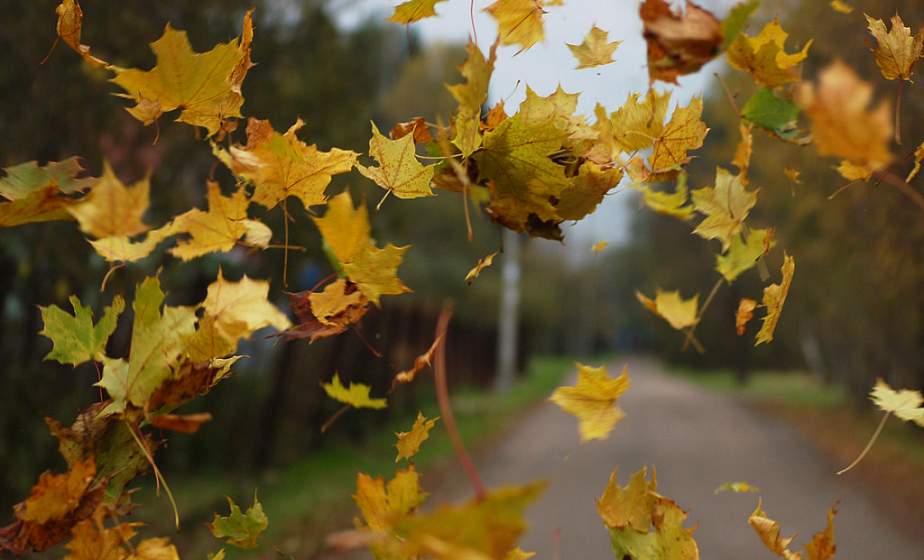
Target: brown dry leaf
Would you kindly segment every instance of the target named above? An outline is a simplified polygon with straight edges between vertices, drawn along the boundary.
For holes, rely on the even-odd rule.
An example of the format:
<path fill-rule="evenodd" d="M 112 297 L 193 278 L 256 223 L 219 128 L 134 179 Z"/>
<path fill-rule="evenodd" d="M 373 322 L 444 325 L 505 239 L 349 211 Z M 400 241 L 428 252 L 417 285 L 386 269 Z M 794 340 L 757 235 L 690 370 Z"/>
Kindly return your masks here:
<path fill-rule="evenodd" d="M 409 383 L 413 381 L 418 373 L 427 367 L 431 367 L 434 354 L 440 343 L 442 342 L 443 336 L 441 335 L 436 337 L 431 345 L 426 352 L 415 358 L 413 366 L 409 369 L 400 372 L 396 375 L 392 384 L 392 390 L 398 383 Z"/>
<path fill-rule="evenodd" d="M 754 312 L 757 306 L 757 301 L 749 298 L 741 298 L 735 316 L 736 333 L 740 336 L 745 333 L 747 323 L 753 318 Z"/>
<path fill-rule="evenodd" d="M 56 28 L 57 33 L 61 40 L 81 56 L 87 62 L 96 68 L 107 67 L 108 63 L 90 54 L 90 47 L 81 43 L 83 12 L 77 0 L 63 0 L 56 9 L 58 18 Z"/>
<path fill-rule="evenodd" d="M 644 35 L 647 45 L 648 66 L 650 81 L 659 80 L 677 84 L 677 77 L 695 72 L 717 55 L 723 40 L 723 36 L 720 22 L 713 14 L 688 0 L 682 13 L 675 13 L 668 2 L 664 0 L 645 0 L 638 9 L 644 25 Z"/>
<path fill-rule="evenodd" d="M 38 482 L 32 489 L 30 497 L 15 508 L 16 517 L 23 521 L 34 522 L 40 524 L 44 524 L 50 521 L 62 519 L 77 508 L 87 492 L 96 474 L 96 467 L 95 462 L 91 457 L 83 461 L 75 463 L 67 473 L 61 474 L 53 474 L 46 472 L 41 475 Z"/>
<path fill-rule="evenodd" d="M 903 79 L 910 82 L 914 66 L 921 57 L 924 49 L 924 33 L 920 30 L 912 37 L 910 28 L 905 25 L 901 17 L 896 13 L 891 20 L 891 29 L 887 32 L 885 23 L 880 19 L 873 18 L 865 14 L 869 32 L 876 40 L 878 45 L 874 52 L 876 62 L 884 78 L 891 80 Z"/>
<path fill-rule="evenodd" d="M 423 117 L 416 117 L 409 121 L 396 123 L 388 133 L 391 138 L 396 140 L 406 135 L 411 134 L 415 144 L 426 144 L 434 140 L 430 132 L 429 126 Z"/>
<path fill-rule="evenodd" d="M 803 560 L 802 554 L 788 549 L 794 537 L 785 538 L 781 536 L 781 530 L 778 522 L 768 517 L 762 509 L 760 501 L 755 510 L 748 518 L 748 522 L 757 533 L 767 549 L 777 556 L 786 560 Z M 804 560 L 831 560 L 835 557 L 836 546 L 834 542 L 834 528 L 833 521 L 837 511 L 836 507 L 832 506 L 827 515 L 827 525 L 825 529 L 814 535 L 812 541 L 805 545 L 806 556 Z"/>
<path fill-rule="evenodd" d="M 889 147 L 894 132 L 889 101 L 883 101 L 871 111 L 867 109 L 873 97 L 873 86 L 864 81 L 848 66 L 838 59 L 821 72 L 817 86 L 809 83 L 802 83 L 797 91 L 796 99 L 812 122 L 812 137 L 819 154 L 836 156 L 872 172 L 886 167 L 894 158 Z"/>
<path fill-rule="evenodd" d="M 800 179 L 801 172 L 795 168 L 789 167 L 784 167 L 784 173 L 788 179 L 792 182 L 796 184 L 801 184 L 801 177 Z"/>
<path fill-rule="evenodd" d="M 175 431 L 183 433 L 195 433 L 205 423 L 214 419 L 210 413 L 197 413 L 195 414 L 180 415 L 172 414 L 161 414 L 150 419 L 151 425 L 159 429 Z"/>
<path fill-rule="evenodd" d="M 494 258 L 499 252 L 494 252 L 478 260 L 474 267 L 467 273 L 464 280 L 470 286 L 483 270 L 491 266 Z"/>

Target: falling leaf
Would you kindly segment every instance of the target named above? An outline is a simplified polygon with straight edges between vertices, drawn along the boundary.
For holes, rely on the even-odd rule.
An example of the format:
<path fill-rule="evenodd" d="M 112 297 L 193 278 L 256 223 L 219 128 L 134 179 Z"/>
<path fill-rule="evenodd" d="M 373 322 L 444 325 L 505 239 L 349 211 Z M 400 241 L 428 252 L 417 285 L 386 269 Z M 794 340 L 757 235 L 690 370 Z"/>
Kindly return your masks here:
<path fill-rule="evenodd" d="M 921 142 L 915 150 L 913 155 L 914 159 L 914 165 L 912 169 L 906 177 L 905 182 L 909 182 L 915 178 L 918 174 L 920 172 L 922 161 L 924 161 L 924 142 Z"/>
<path fill-rule="evenodd" d="M 498 0 L 483 10 L 494 18 L 498 27 L 498 36 L 502 45 L 518 45 L 521 52 L 527 49 L 544 38 L 543 16 L 545 12 L 543 4 L 545 0 Z"/>
<path fill-rule="evenodd" d="M 411 368 L 397 373 L 392 384 L 392 388 L 401 383 L 409 383 L 413 381 L 418 373 L 427 367 L 431 366 L 434 353 L 443 339 L 442 334 L 435 338 L 433 342 L 426 352 L 416 357 Z"/>
<path fill-rule="evenodd" d="M 371 241 L 371 228 L 365 202 L 354 208 L 349 191 L 345 191 L 329 200 L 327 211 L 323 217 L 312 216 L 313 221 L 320 231 L 325 244 L 341 264 L 353 262 L 359 255 L 367 249 Z"/>
<path fill-rule="evenodd" d="M 297 133 L 304 123 L 299 119 L 283 134 L 276 132 L 268 120 L 249 118 L 247 129 L 248 143 L 244 146 L 232 146 L 226 151 L 215 148 L 216 155 L 238 176 L 254 184 L 253 202 L 271 209 L 291 195 L 299 198 L 305 208 L 326 202 L 325 191 L 333 176 L 349 172 L 355 163 L 357 154 L 353 151 L 334 148 L 327 152 L 321 151 L 314 145 L 309 145 L 299 140 Z"/>
<path fill-rule="evenodd" d="M 688 220 L 694 215 L 694 207 L 689 203 L 689 196 L 687 186 L 687 174 L 681 171 L 674 192 L 664 191 L 657 191 L 646 185 L 641 185 L 634 187 L 641 191 L 643 196 L 642 200 L 646 206 L 657 213 L 674 217 L 683 220 Z"/>
<path fill-rule="evenodd" d="M 618 469 L 613 471 L 603 494 L 596 501 L 598 514 L 608 529 L 622 529 L 629 528 L 642 533 L 647 533 L 652 521 L 652 511 L 657 500 L 657 485 L 656 476 L 653 471 L 651 481 L 646 480 L 647 476 L 647 468 L 643 467 L 633 475 L 629 483 L 624 487 L 619 486 L 617 478 Z"/>
<path fill-rule="evenodd" d="M 755 81 L 759 84 L 772 88 L 798 80 L 797 65 L 807 57 L 812 40 L 807 41 L 800 52 L 787 53 L 784 46 L 788 35 L 776 20 L 766 24 L 758 35 L 752 37 L 742 33 L 727 50 L 727 58 L 730 65 L 735 68 L 750 73 Z"/>
<path fill-rule="evenodd" d="M 115 236 L 132 236 L 146 231 L 150 227 L 143 223 L 142 216 L 148 210 L 150 182 L 147 177 L 130 186 L 124 185 L 116 176 L 108 162 L 104 162 L 103 176 L 93 186 L 89 193 L 67 209 L 78 222 L 82 231 L 96 238 Z"/>
<path fill-rule="evenodd" d="M 786 560 L 800 560 L 804 557 L 799 553 L 792 552 L 789 547 L 795 537 L 784 538 L 780 536 L 781 530 L 778 522 L 768 517 L 762 508 L 759 502 L 757 507 L 749 517 L 748 522 L 758 535 L 767 549 L 777 556 Z M 838 509 L 832 506 L 827 515 L 827 525 L 825 529 L 814 535 L 812 541 L 805 546 L 806 553 L 805 560 L 833 560 L 836 549 L 834 538 L 834 528 L 833 521 Z"/>
<path fill-rule="evenodd" d="M 269 520 L 255 494 L 253 505 L 248 508 L 246 512 L 242 512 L 239 506 L 229 497 L 227 498 L 230 510 L 229 515 L 225 516 L 214 515 L 212 522 L 208 524 L 209 530 L 215 537 L 220 539 L 224 538 L 228 544 L 244 549 L 252 549 L 257 547 L 259 537 L 268 528 Z"/>
<path fill-rule="evenodd" d="M 676 14 L 666 0 L 646 0 L 640 5 L 639 13 L 644 25 L 644 36 L 647 46 L 648 69 L 650 81 L 659 80 L 677 84 L 677 77 L 695 72 L 717 55 L 723 39 L 721 24 L 713 14 L 694 3 L 687 1 L 684 8 Z"/>
<path fill-rule="evenodd" d="M 650 88 L 641 101 L 639 93 L 631 93 L 624 104 L 611 114 L 609 118 L 612 124 L 612 132 L 616 141 L 622 150 L 626 152 L 632 152 L 651 147 L 657 139 L 661 137 L 664 129 L 664 124 L 670 100 L 670 91 L 660 92 Z"/>
<path fill-rule="evenodd" d="M 624 417 L 624 413 L 616 404 L 617 400 L 629 387 L 628 369 L 626 365 L 618 377 L 612 379 L 603 367 L 592 367 L 578 363 L 578 374 L 576 386 L 570 387 L 558 387 L 549 399 L 564 410 L 578 418 L 581 441 L 585 442 L 594 439 L 606 439 L 616 423 Z"/>
<path fill-rule="evenodd" d="M 797 123 L 799 112 L 799 107 L 791 101 L 778 97 L 770 88 L 761 88 L 747 100 L 741 112 L 741 116 L 748 121 L 760 127 L 781 139 L 794 142 L 800 133 Z"/>
<path fill-rule="evenodd" d="M 733 6 L 726 17 L 722 22 L 722 30 L 723 40 L 721 50 L 727 50 L 730 45 L 735 41 L 747 25 L 751 17 L 761 4 L 761 0 L 746 0 L 738 3 Z"/>
<path fill-rule="evenodd" d="M 394 141 L 382 135 L 376 125 L 372 122 L 372 137 L 369 142 L 369 153 L 380 165 L 376 167 L 371 167 L 360 164 L 355 165 L 362 174 L 399 198 L 408 199 L 433 195 L 430 185 L 436 165 L 422 165 L 417 159 L 415 146 L 412 136 L 404 136 Z"/>
<path fill-rule="evenodd" d="M 887 32 L 885 23 L 880 19 L 876 19 L 864 14 L 868 25 L 868 30 L 878 43 L 877 48 L 873 51 L 876 62 L 884 78 L 891 80 L 902 79 L 910 82 L 914 66 L 921 57 L 924 49 L 924 33 L 919 30 L 917 34 L 911 36 L 911 29 L 905 25 L 901 17 L 896 13 L 891 20 L 891 29 Z"/>
<path fill-rule="evenodd" d="M 717 487 L 714 493 L 716 495 L 724 492 L 741 493 L 759 493 L 761 492 L 760 488 L 743 481 L 737 482 L 727 482 Z"/>
<path fill-rule="evenodd" d="M 378 306 L 382 295 L 398 295 L 412 291 L 397 277 L 397 271 L 409 246 L 399 247 L 388 243 L 382 250 L 371 245 L 354 260 L 343 265 L 343 270 L 369 300 Z"/>
<path fill-rule="evenodd" d="M 269 301 L 269 282 L 251 279 L 245 275 L 237 282 L 226 280 L 220 269 L 216 280 L 208 286 L 206 297 L 202 304 L 204 312 L 203 317 L 213 319 L 216 334 L 226 340 L 229 346 L 234 347 L 240 339 L 249 337 L 254 331 L 270 326 L 281 331 L 287 329 L 291 324 L 287 316 Z"/>
<path fill-rule="evenodd" d="M 204 53 L 194 53 L 185 31 L 178 31 L 167 25 L 161 38 L 151 44 L 151 48 L 157 58 L 157 66 L 147 71 L 110 66 L 115 75 L 112 81 L 126 92 L 120 96 L 136 101 L 136 105 L 127 109 L 131 115 L 146 125 L 155 122 L 161 114 L 181 109 L 177 121 L 205 128 L 212 137 L 221 130 L 226 120 L 238 117 L 244 100 L 241 94 L 241 85 L 250 66 L 250 51 L 253 34 L 252 10 L 245 13 L 242 37 L 218 45 Z"/>
<path fill-rule="evenodd" d="M 594 67 L 609 64 L 613 62 L 613 54 L 622 42 L 620 41 L 608 42 L 608 32 L 601 29 L 594 24 L 581 44 L 567 44 L 567 45 L 579 63 L 576 69 L 581 69 Z"/>
<path fill-rule="evenodd" d="M 666 321 L 675 329 L 680 330 L 693 325 L 697 322 L 698 294 L 688 299 L 683 299 L 678 290 L 667 292 L 657 289 L 653 300 L 636 291 L 636 298 L 648 309 Z"/>
<path fill-rule="evenodd" d="M 28 223 L 71 219 L 66 209 L 77 201 L 67 196 L 86 189 L 97 179 L 77 177 L 84 171 L 77 157 L 72 157 L 58 162 L 51 162 L 41 167 L 33 161 L 3 168 L 4 176 L 0 178 L 0 194 L 6 201 L 0 201 L 0 227 L 12 227 Z"/>
<path fill-rule="evenodd" d="M 118 318 L 124 309 L 125 303 L 121 296 L 116 296 L 111 305 L 106 308 L 98 323 L 94 324 L 92 308 L 84 307 L 76 296 L 72 296 L 68 299 L 74 311 L 73 316 L 55 305 L 40 308 L 44 326 L 40 334 L 52 340 L 53 349 L 45 356 L 44 360 L 55 360 L 61 363 L 76 366 L 90 360 L 101 361 L 104 354 L 106 343 L 116 328 Z"/>
<path fill-rule="evenodd" d="M 107 67 L 108 63 L 90 54 L 90 47 L 81 43 L 83 12 L 77 0 L 63 0 L 56 9 L 58 17 L 56 28 L 57 33 L 61 40 L 81 56 L 87 62 L 95 67 Z"/>
<path fill-rule="evenodd" d="M 736 333 L 741 337 L 746 331 L 747 323 L 753 318 L 754 312 L 757 306 L 757 301 L 749 298 L 741 298 L 735 316 Z"/>
<path fill-rule="evenodd" d="M 839 59 L 821 71 L 818 86 L 808 83 L 802 83 L 797 91 L 797 100 L 811 120 L 813 141 L 820 155 L 831 155 L 847 160 L 857 166 L 865 167 L 871 172 L 886 167 L 893 159 L 889 146 L 893 135 L 891 108 L 888 102 L 884 101 L 871 111 L 866 110 L 873 98 L 873 86 L 860 79 L 854 71 Z"/>
<path fill-rule="evenodd" d="M 738 235 L 733 236 L 727 252 L 716 257 L 716 269 L 728 282 L 732 282 L 741 274 L 756 265 L 758 259 L 769 251 L 775 244 L 772 229 L 751 229 L 744 236 Z"/>
<path fill-rule="evenodd" d="M 210 413 L 198 413 L 196 414 L 181 415 L 171 414 L 163 414 L 155 416 L 151 419 L 151 426 L 164 430 L 169 430 L 184 433 L 195 433 L 203 424 L 214 419 Z"/>
<path fill-rule="evenodd" d="M 393 139 L 397 139 L 410 134 L 416 144 L 424 144 L 435 141 L 430 132 L 430 127 L 424 118 L 418 116 L 409 121 L 396 123 L 389 132 L 389 136 Z"/>
<path fill-rule="evenodd" d="M 765 342 L 771 342 L 791 285 L 795 267 L 795 262 L 792 256 L 785 255 L 783 264 L 781 268 L 782 279 L 780 284 L 772 284 L 764 288 L 762 305 L 767 308 L 761 328 L 757 335 L 755 346 Z"/>
<path fill-rule="evenodd" d="M 649 160 L 651 172 L 657 174 L 676 170 L 688 161 L 687 152 L 701 147 L 708 130 L 701 118 L 703 107 L 702 98 L 694 97 L 686 107 L 676 107 L 669 120 L 655 141 Z"/>
<path fill-rule="evenodd" d="M 483 270 L 491 266 L 494 258 L 499 252 L 494 252 L 478 260 L 474 267 L 467 273 L 464 280 L 470 286 Z"/>
<path fill-rule="evenodd" d="M 747 176 L 753 149 L 753 138 L 750 125 L 743 122 L 739 124 L 739 131 L 741 135 L 741 139 L 737 145 L 734 157 L 731 163 L 737 167 L 739 171 L 738 176 L 744 183 L 748 183 Z"/>
<path fill-rule="evenodd" d="M 324 325 L 337 325 L 345 318 L 351 315 L 350 311 L 355 308 L 364 308 L 368 302 L 363 293 L 345 279 L 341 278 L 326 286 L 322 292 L 309 292 L 308 297 L 313 315 Z"/>
<path fill-rule="evenodd" d="M 602 240 L 597 242 L 592 245 L 591 250 L 595 253 L 599 253 L 604 251 L 609 244 L 605 241 Z"/>
<path fill-rule="evenodd" d="M 357 473 L 356 493 L 352 496 L 359 508 L 365 522 L 370 529 L 382 531 L 390 528 L 392 520 L 399 515 L 412 513 L 425 499 L 427 495 L 419 487 L 419 475 L 412 464 L 394 474 L 394 478 L 387 483 L 380 477 L 374 478 L 364 473 Z"/>
<path fill-rule="evenodd" d="M 32 489 L 30 497 L 16 508 L 16 517 L 23 521 L 44 524 L 52 520 L 60 520 L 76 509 L 80 504 L 94 479 L 96 472 L 95 461 L 91 458 L 85 461 L 74 464 L 68 472 L 63 474 L 53 474 L 46 472 L 41 475 L 38 482 Z"/>
<path fill-rule="evenodd" d="M 71 531 L 72 538 L 65 546 L 70 551 L 64 560 L 124 560 L 128 558 L 130 553 L 123 545 L 135 536 L 136 529 L 141 523 L 119 523 L 110 527 L 103 526 L 103 508 L 99 508 L 92 518 L 84 520 L 76 524 Z"/>
<path fill-rule="evenodd" d="M 355 383 L 351 382 L 349 388 L 345 387 L 341 382 L 338 373 L 335 373 L 330 383 L 322 384 L 322 387 L 331 398 L 349 405 L 355 408 L 366 408 L 381 409 L 387 406 L 386 398 L 370 398 L 370 393 L 371 389 L 368 385 Z"/>
<path fill-rule="evenodd" d="M 831 0 L 829 4 L 837 12 L 845 14 L 849 14 L 853 12 L 854 7 L 846 3 L 841 0 Z"/>
<path fill-rule="evenodd" d="M 801 174 L 799 170 L 791 167 L 784 167 L 784 173 L 790 181 L 796 184 L 802 184 L 800 177 Z M 924 155 L 924 152 L 921 153 Z"/>
<path fill-rule="evenodd" d="M 504 558 L 504 560 L 527 560 L 535 556 L 535 552 L 527 552 L 517 547 L 509 552 Z"/>
<path fill-rule="evenodd" d="M 397 438 L 396 447 L 398 451 L 395 462 L 399 462 L 402 459 L 411 460 L 417 453 L 421 445 L 429 436 L 429 432 L 435 425 L 439 418 L 427 419 L 422 413 L 418 412 L 417 418 L 409 432 L 401 432 L 396 434 Z"/>
<path fill-rule="evenodd" d="M 393 14 L 389 17 L 388 21 L 401 24 L 407 24 L 415 22 L 419 20 L 437 15 L 435 9 L 436 4 L 446 0 L 408 0 L 396 6 Z"/>
<path fill-rule="evenodd" d="M 899 391 L 893 390 L 883 379 L 878 379 L 874 388 L 870 394 L 870 398 L 880 410 L 890 413 L 904 421 L 912 421 L 924 428 L 924 399 L 919 391 L 904 389 Z"/>
<path fill-rule="evenodd" d="M 449 91 L 459 104 L 458 111 L 454 121 L 455 129 L 455 135 L 452 142 L 460 151 L 464 157 L 468 157 L 480 147 L 483 139 L 480 131 L 482 107 L 486 102 L 488 97 L 489 83 L 493 72 L 496 59 L 497 41 L 492 45 L 487 59 L 475 43 L 470 41 L 466 47 L 468 55 L 465 62 L 459 67 L 459 71 L 466 80 L 464 84 L 446 85 Z M 503 104 L 499 112 L 503 113 Z"/>
<path fill-rule="evenodd" d="M 757 202 L 757 190 L 749 191 L 739 176 L 734 176 L 719 166 L 716 170 L 715 186 L 697 189 L 692 192 L 692 198 L 696 211 L 706 216 L 693 232 L 706 239 L 718 239 L 722 244 L 723 251 L 727 251 L 734 237 L 739 234 L 750 211 Z"/>
<path fill-rule="evenodd" d="M 291 306 L 298 319 L 298 324 L 279 334 L 289 340 L 306 338 L 312 342 L 318 339 L 340 334 L 352 325 L 358 323 L 368 310 L 368 301 L 352 282 L 338 281 L 325 288 L 323 295 L 316 295 L 316 292 L 304 291 L 289 295 Z M 314 304 L 318 306 L 318 311 L 324 318 L 324 323 L 315 314 Z"/>

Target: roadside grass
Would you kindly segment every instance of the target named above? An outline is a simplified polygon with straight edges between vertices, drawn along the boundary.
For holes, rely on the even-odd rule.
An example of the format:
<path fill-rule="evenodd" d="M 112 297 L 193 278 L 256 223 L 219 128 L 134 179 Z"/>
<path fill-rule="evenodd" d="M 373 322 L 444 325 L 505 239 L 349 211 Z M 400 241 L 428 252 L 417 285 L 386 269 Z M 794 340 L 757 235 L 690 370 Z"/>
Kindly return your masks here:
<path fill-rule="evenodd" d="M 674 367 L 670 372 L 705 388 L 737 398 L 764 414 L 784 420 L 805 435 L 828 458 L 833 473 L 847 465 L 860 454 L 882 418 L 882 414 L 870 401 L 856 402 L 840 387 L 823 384 L 818 377 L 803 372 L 755 371 L 746 386 L 739 386 L 733 372 L 721 370 L 699 371 Z M 870 453 L 851 471 L 843 475 L 862 484 L 897 525 L 909 531 L 919 531 L 924 524 L 924 480 L 924 430 L 895 418 L 890 418 Z"/>
<path fill-rule="evenodd" d="M 232 496 L 243 509 L 249 506 L 255 489 L 270 522 L 259 550 L 242 553 L 224 545 L 227 558 L 290 556 L 310 557 L 321 549 L 325 534 L 352 526 L 351 519 L 356 512 L 351 499 L 357 471 L 389 478 L 396 469 L 395 432 L 410 430 L 417 412 L 393 415 L 359 445 L 334 443 L 320 451 L 284 467 L 266 472 L 262 476 L 230 478 L 221 471 L 201 474 L 167 478 L 178 501 L 183 522 L 183 533 L 174 540 L 187 557 L 202 557 L 221 548 L 222 543 L 212 537 L 206 526 L 215 512 L 226 516 L 228 509 L 225 496 Z M 573 360 L 561 357 L 539 357 L 532 360 L 525 375 L 521 376 L 507 394 L 499 395 L 484 389 L 461 387 L 452 391 L 451 400 L 459 429 L 467 445 L 472 448 L 486 443 L 520 414 L 549 395 L 573 368 Z M 141 520 L 150 525 L 143 533 L 168 536 L 174 532 L 172 511 L 165 499 L 154 497 L 152 480 L 148 477 L 142 483 L 144 488 L 136 502 L 145 504 L 140 513 Z M 439 422 L 415 459 L 418 470 L 424 471 L 453 455 L 448 437 Z M 421 400 L 420 411 L 429 418 L 440 415 L 435 399 L 429 394 Z"/>

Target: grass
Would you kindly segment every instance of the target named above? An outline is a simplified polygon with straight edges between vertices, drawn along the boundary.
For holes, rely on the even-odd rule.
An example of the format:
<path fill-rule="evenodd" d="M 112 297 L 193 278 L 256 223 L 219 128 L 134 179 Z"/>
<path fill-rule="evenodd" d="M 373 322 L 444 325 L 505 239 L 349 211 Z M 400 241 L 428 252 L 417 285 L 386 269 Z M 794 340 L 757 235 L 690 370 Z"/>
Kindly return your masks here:
<path fill-rule="evenodd" d="M 732 372 L 720 370 L 700 371 L 676 368 L 673 373 L 705 388 L 737 398 L 765 414 L 788 422 L 807 437 L 828 458 L 833 472 L 849 464 L 861 451 L 883 416 L 871 402 L 858 403 L 850 399 L 845 391 L 836 386 L 823 384 L 818 377 L 801 372 L 783 372 L 775 371 L 755 372 L 747 386 L 739 386 Z M 866 488 L 898 526 L 914 531 L 924 525 L 924 477 L 919 476 L 924 468 L 924 430 L 891 417 L 872 450 L 856 468 L 843 476 L 852 477 Z"/>
<path fill-rule="evenodd" d="M 167 479 L 179 501 L 183 524 L 182 536 L 174 539 L 187 557 L 204 557 L 206 552 L 217 550 L 221 544 L 210 535 L 205 525 L 214 512 L 226 514 L 225 496 L 249 496 L 258 487 L 259 498 L 270 520 L 270 526 L 262 540 L 266 545 L 259 551 L 265 557 L 275 556 L 274 551 L 299 557 L 309 557 L 320 548 L 326 533 L 350 527 L 351 516 L 355 513 L 351 498 L 357 472 L 365 472 L 375 476 L 390 476 L 395 469 L 394 432 L 409 430 L 415 415 L 395 415 L 360 445 L 333 444 L 321 451 L 280 469 L 270 471 L 259 477 L 230 479 L 222 473 L 211 473 Z M 570 359 L 542 357 L 532 361 L 526 374 L 504 396 L 472 388 L 460 388 L 450 395 L 462 438 L 471 449 L 488 441 L 533 404 L 547 397 L 573 367 Z M 168 535 L 172 533 L 172 514 L 165 500 L 155 498 L 148 482 L 136 502 L 146 504 L 141 519 L 152 525 L 146 533 Z M 452 456 L 452 446 L 439 424 L 414 460 L 419 470 L 425 470 Z M 420 409 L 428 417 L 440 415 L 435 400 L 427 399 Z M 231 547 L 224 547 L 229 558 L 236 557 Z"/>

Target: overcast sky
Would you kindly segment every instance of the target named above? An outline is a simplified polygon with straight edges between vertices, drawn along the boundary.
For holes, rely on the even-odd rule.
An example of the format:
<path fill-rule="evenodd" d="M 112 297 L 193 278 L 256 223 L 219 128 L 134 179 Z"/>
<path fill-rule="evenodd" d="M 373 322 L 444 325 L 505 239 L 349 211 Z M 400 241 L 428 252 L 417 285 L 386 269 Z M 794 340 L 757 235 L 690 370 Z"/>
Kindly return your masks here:
<path fill-rule="evenodd" d="M 491 103 L 503 98 L 508 112 L 512 113 L 524 97 L 526 83 L 540 95 L 551 94 L 560 83 L 567 92 L 582 92 L 577 111 L 591 116 L 596 103 L 601 103 L 610 111 L 623 104 L 629 93 L 647 90 L 646 48 L 636 0 L 565 0 L 562 7 L 549 7 L 544 18 L 545 40 L 517 55 L 518 47 L 500 47 L 491 88 Z M 626 202 L 630 197 L 618 194 L 606 198 L 597 211 L 566 232 L 567 245 L 597 242 L 602 239 L 617 244 L 626 239 L 629 213 L 636 211 L 635 204 L 630 209 Z M 413 29 L 427 42 L 465 42 L 472 34 L 469 0 L 449 0 L 436 5 L 437 16 L 412 24 Z M 576 62 L 566 43 L 580 44 L 593 24 L 609 33 L 610 40 L 622 40 L 613 64 L 589 69 L 575 70 Z M 350 26 L 374 13 L 387 17 L 398 0 L 352 0 L 349 8 L 338 12 L 343 25 Z M 680 78 L 680 87 L 657 83 L 657 89 L 674 89 L 674 99 L 685 103 L 692 95 L 702 95 L 718 65 L 710 63 L 697 74 Z M 482 11 L 491 0 L 475 0 L 475 25 L 479 45 L 485 53 L 496 36 L 496 26 L 492 17 Z M 699 3 L 721 18 L 737 0 L 706 0 Z"/>

